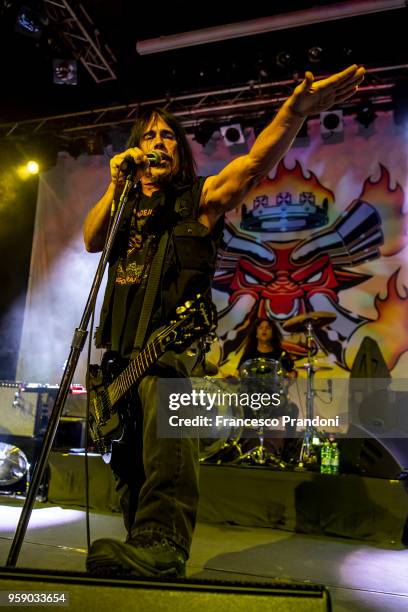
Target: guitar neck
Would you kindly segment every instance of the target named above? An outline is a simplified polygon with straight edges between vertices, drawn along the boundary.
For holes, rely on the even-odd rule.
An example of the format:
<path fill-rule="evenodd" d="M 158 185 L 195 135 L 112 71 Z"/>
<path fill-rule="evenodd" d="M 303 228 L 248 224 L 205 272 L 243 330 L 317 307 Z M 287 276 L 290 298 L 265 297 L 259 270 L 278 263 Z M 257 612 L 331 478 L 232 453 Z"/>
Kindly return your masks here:
<path fill-rule="evenodd" d="M 107 391 L 111 405 L 112 406 L 122 398 L 125 393 L 129 391 L 131 387 L 141 379 L 147 371 L 161 356 L 165 350 L 160 340 L 160 335 L 146 346 L 146 347 L 136 358 L 131 360 L 127 367 L 121 373 L 107 388 Z"/>

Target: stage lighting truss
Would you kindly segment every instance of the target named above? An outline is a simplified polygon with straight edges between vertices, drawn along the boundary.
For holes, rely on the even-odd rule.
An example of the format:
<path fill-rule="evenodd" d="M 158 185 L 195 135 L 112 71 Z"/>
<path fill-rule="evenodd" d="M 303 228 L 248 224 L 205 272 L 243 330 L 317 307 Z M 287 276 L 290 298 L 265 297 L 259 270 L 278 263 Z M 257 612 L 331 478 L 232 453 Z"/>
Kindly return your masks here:
<path fill-rule="evenodd" d="M 109 46 L 102 41 L 101 36 L 94 23 L 81 3 L 73 5 L 67 0 L 44 0 L 44 7 L 50 20 L 56 22 L 58 31 L 73 52 L 73 56 L 78 58 L 97 84 L 118 79 L 113 68 L 117 60 Z"/>
<path fill-rule="evenodd" d="M 269 122 L 276 110 L 300 81 L 288 78 L 287 80 L 250 83 L 234 87 L 227 87 L 158 98 L 129 104 L 104 107 L 62 115 L 43 117 L 15 122 L 0 124 L 0 138 L 15 137 L 54 133 L 63 138 L 74 140 L 89 133 L 102 132 L 121 126 L 125 129 L 133 123 L 139 111 L 156 106 L 164 107 L 178 117 L 184 128 L 193 132 L 197 124 L 205 120 L 213 121 L 220 125 L 225 125 L 235 118 L 244 116 L 246 123 L 251 120 L 255 121 L 262 119 L 265 124 Z M 408 68 L 408 64 L 367 69 L 365 82 L 353 98 L 342 103 L 342 110 L 351 114 L 363 100 L 370 100 L 375 107 L 385 108 L 392 107 L 393 100 L 392 93 L 400 73 Z M 315 74 L 316 78 L 327 76 Z"/>

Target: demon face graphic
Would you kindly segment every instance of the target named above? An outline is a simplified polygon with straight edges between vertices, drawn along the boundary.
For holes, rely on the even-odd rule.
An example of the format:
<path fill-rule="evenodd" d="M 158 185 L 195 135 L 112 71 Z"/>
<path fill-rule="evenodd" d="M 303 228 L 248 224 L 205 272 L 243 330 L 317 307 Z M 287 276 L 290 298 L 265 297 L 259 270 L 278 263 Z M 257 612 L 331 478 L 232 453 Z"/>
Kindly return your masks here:
<path fill-rule="evenodd" d="M 379 256 L 379 248 L 383 241 L 380 216 L 370 204 L 360 200 L 352 203 L 329 228 L 315 232 L 308 239 L 285 242 L 261 241 L 245 234 L 229 223 L 226 228 L 223 247 L 220 252 L 220 262 L 219 271 L 215 278 L 214 289 L 228 294 L 228 303 L 220 312 L 220 337 L 225 339 L 224 353 L 237 349 L 244 336 L 242 323 L 244 319 L 250 322 L 257 317 L 267 317 L 280 323 L 301 313 L 323 310 L 335 313 L 337 319 L 325 330 L 317 330 L 317 336 L 322 348 L 335 356 L 338 363 L 343 365 L 345 342 L 358 327 L 368 320 L 348 311 L 339 305 L 338 292 L 367 280 L 367 275 L 344 270 L 344 266 L 351 267 L 356 266 Z M 235 321 L 233 340 L 227 340 L 228 321 Z"/>

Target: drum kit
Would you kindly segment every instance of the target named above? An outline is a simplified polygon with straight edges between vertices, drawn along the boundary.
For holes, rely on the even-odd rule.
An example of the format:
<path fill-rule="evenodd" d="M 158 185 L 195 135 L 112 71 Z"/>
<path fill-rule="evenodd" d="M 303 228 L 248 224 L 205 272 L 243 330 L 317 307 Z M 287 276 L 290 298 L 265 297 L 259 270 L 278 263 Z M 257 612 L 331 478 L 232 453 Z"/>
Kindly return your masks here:
<path fill-rule="evenodd" d="M 217 431 L 213 437 L 200 439 L 200 461 L 221 464 L 225 463 L 259 465 L 267 465 L 283 469 L 287 467 L 288 458 L 283 459 L 273 446 L 267 444 L 268 433 L 262 427 L 256 428 L 256 438 L 243 438 L 243 428 L 231 427 L 221 432 Z M 317 371 L 331 370 L 332 366 L 316 361 L 315 357 L 318 351 L 318 345 L 314 334 L 315 330 L 322 328 L 334 321 L 336 315 L 325 310 L 302 314 L 287 320 L 282 326 L 284 330 L 290 333 L 300 333 L 305 334 L 306 362 L 300 367 L 306 371 L 306 404 L 305 417 L 311 422 L 314 416 L 314 376 Z M 289 388 L 295 378 L 285 371 L 279 360 L 258 357 L 244 362 L 239 369 L 240 383 L 246 391 L 276 393 L 287 399 Z M 291 462 L 295 462 L 300 469 L 315 461 L 313 446 L 314 437 L 319 435 L 312 426 L 305 426 L 300 451 L 297 450 L 298 455 L 291 458 Z M 244 417 L 244 409 L 237 406 L 220 407 L 219 409 L 225 416 Z M 257 417 L 273 416 L 274 411 L 273 407 L 257 410 Z M 209 384 L 221 387 L 225 384 L 222 379 L 207 377 Z M 246 451 L 247 443 L 252 443 L 251 447 Z"/>

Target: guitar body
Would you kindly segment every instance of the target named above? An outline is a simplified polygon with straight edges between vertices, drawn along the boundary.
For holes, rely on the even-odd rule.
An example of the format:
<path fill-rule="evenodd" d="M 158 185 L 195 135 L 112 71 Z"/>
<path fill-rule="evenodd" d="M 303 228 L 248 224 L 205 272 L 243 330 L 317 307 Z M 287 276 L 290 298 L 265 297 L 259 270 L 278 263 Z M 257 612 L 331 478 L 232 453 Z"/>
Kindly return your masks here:
<path fill-rule="evenodd" d="M 101 365 L 91 364 L 89 368 L 88 378 L 89 382 L 90 410 L 89 427 L 90 433 L 96 449 L 103 457 L 105 461 L 109 463 L 112 449 L 112 442 L 119 441 L 122 437 L 127 414 L 125 407 L 126 403 L 124 399 L 113 406 L 111 405 L 107 391 L 111 383 L 115 380 L 128 364 L 128 360 L 123 360 L 119 355 L 112 351 L 109 351 L 104 354 Z"/>
<path fill-rule="evenodd" d="M 188 301 L 176 310 L 177 319 L 155 334 L 143 350 L 136 358 L 129 361 L 121 358 L 115 353 L 111 351 L 105 352 L 101 365 L 90 365 L 88 371 L 90 404 L 89 430 L 96 449 L 103 457 L 105 463 L 110 461 L 113 441 L 118 441 L 122 438 L 125 424 L 129 421 L 134 406 L 127 395 L 148 371 L 153 364 L 170 349 L 179 352 L 184 350 L 198 338 L 214 330 L 216 317 L 214 305 L 208 305 L 198 294 L 194 301 Z"/>

